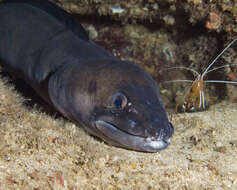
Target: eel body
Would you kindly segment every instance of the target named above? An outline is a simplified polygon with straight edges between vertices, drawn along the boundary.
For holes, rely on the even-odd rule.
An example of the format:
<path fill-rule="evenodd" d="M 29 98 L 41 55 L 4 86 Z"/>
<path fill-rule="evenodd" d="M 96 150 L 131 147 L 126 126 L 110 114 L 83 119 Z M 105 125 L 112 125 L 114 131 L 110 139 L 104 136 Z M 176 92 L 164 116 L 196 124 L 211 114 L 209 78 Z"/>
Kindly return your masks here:
<path fill-rule="evenodd" d="M 139 151 L 152 152 L 156 152 L 167 147 L 174 130 L 172 124 L 169 122 L 159 94 L 159 90 L 155 81 L 142 69 L 130 62 L 119 60 L 99 46 L 91 41 L 80 23 L 69 14 L 57 6 L 45 0 L 11 0 L 0 3 L 0 55 L 1 63 L 6 70 L 14 74 L 24 80 L 46 101 L 52 105 L 67 118 L 80 125 L 89 133 L 100 138 L 109 144 L 116 146 Z"/>

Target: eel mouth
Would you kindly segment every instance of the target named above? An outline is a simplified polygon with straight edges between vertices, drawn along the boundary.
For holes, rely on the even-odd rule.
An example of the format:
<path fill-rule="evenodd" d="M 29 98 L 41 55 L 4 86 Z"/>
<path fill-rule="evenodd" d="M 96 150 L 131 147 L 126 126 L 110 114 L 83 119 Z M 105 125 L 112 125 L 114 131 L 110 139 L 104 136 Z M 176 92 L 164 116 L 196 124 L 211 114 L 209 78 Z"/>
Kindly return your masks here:
<path fill-rule="evenodd" d="M 96 125 L 94 125 L 97 130 L 100 134 L 96 134 L 102 139 L 109 144 L 111 144 L 115 146 L 122 147 L 138 151 L 147 152 L 157 152 L 161 150 L 166 148 L 170 143 L 170 138 L 165 139 L 149 137 L 143 137 L 130 134 L 123 131 L 117 128 L 113 125 L 102 120 L 98 120 L 93 123 Z"/>

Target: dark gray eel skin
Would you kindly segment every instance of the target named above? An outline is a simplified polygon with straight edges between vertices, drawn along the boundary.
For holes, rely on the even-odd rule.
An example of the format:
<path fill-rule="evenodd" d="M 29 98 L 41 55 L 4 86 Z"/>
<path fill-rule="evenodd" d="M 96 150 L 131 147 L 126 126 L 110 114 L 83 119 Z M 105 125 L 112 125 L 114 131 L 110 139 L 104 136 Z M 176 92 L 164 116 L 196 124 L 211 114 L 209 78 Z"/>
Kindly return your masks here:
<path fill-rule="evenodd" d="M 142 69 L 130 62 L 126 61 L 121 61 L 90 40 L 86 32 L 77 20 L 64 10 L 53 4 L 45 0 L 10 0 L 0 3 L 0 59 L 1 63 L 6 70 L 24 80 L 47 102 L 51 104 L 66 117 L 77 124 L 81 125 L 90 134 L 98 137 L 111 145 L 144 152 L 156 152 L 167 147 L 174 130 L 172 125 L 168 120 L 164 107 L 160 98 L 159 89 L 155 81 Z"/>

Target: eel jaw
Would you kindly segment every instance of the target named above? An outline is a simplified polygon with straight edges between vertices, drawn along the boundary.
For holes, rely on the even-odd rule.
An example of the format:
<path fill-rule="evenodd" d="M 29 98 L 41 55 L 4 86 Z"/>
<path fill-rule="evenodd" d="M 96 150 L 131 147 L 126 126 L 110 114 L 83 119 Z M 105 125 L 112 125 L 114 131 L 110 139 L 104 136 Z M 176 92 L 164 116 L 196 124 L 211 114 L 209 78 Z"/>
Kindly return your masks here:
<path fill-rule="evenodd" d="M 102 120 L 98 120 L 94 122 L 94 126 L 96 129 L 98 133 L 95 135 L 98 136 L 106 142 L 115 146 L 122 147 L 138 151 L 147 152 L 157 152 L 161 150 L 166 148 L 169 144 L 170 142 L 170 138 L 166 139 L 168 140 L 162 139 L 155 139 L 151 137 L 144 137 L 132 135 L 120 130 L 111 124 L 106 122 Z"/>

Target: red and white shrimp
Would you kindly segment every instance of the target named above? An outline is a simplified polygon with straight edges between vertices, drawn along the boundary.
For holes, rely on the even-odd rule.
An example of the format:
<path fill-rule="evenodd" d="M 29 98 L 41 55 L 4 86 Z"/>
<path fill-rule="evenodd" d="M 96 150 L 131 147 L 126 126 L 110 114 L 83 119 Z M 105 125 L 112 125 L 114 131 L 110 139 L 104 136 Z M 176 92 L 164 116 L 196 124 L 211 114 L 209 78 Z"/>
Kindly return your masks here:
<path fill-rule="evenodd" d="M 184 112 L 188 112 L 201 111 L 206 109 L 205 90 L 204 92 L 205 87 L 204 83 L 217 83 L 236 84 L 237 86 L 237 81 L 214 80 L 204 80 L 204 78 L 207 74 L 211 72 L 222 68 L 229 67 L 229 64 L 221 66 L 211 69 L 211 68 L 215 63 L 223 54 L 227 49 L 237 41 L 237 38 L 236 38 L 228 44 L 222 51 L 209 65 L 202 74 L 193 69 L 185 67 L 174 67 L 166 69 L 166 70 L 175 69 L 184 69 L 190 71 L 195 75 L 196 75 L 196 79 L 194 81 L 192 80 L 176 80 L 166 81 L 163 83 L 178 82 L 188 82 L 192 83 L 192 85 L 188 93 L 185 97 L 185 101 L 184 102 L 179 109 L 179 111 Z M 237 65 L 237 64 L 231 64 L 233 65 Z"/>

